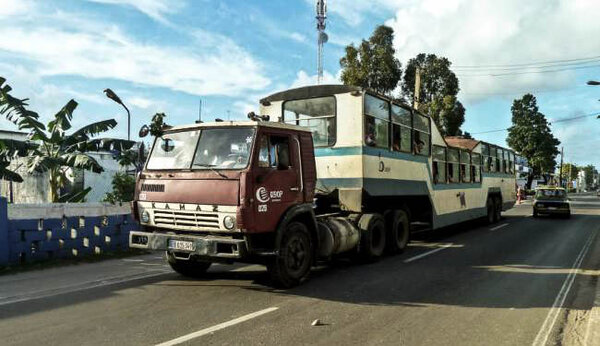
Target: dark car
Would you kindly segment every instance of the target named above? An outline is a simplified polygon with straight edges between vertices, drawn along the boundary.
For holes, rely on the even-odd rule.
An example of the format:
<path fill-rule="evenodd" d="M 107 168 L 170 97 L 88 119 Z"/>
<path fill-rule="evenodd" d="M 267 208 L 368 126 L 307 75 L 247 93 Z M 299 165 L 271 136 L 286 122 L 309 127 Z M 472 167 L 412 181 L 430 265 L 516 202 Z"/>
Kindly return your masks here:
<path fill-rule="evenodd" d="M 571 214 L 569 201 L 565 189 L 554 187 L 543 187 L 536 190 L 533 203 L 533 217 L 536 217 L 541 214 L 554 215 L 560 215 L 566 218 L 569 218 Z"/>

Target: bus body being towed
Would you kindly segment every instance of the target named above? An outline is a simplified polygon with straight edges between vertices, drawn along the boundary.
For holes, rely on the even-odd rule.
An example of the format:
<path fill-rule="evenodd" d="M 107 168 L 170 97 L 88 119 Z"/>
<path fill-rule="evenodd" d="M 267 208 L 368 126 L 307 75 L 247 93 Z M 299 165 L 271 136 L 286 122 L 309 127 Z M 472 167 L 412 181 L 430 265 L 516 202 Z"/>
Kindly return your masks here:
<path fill-rule="evenodd" d="M 130 235 L 130 247 L 167 251 L 168 262 L 177 272 L 192 276 L 202 275 L 212 262 L 240 261 L 266 264 L 276 284 L 287 287 L 296 285 L 306 278 L 313 264 L 340 255 L 347 255 L 369 261 L 379 258 L 384 252 L 400 252 L 407 246 L 411 230 L 418 228 L 434 229 L 478 218 L 496 222 L 501 212 L 515 203 L 514 152 L 475 140 L 455 137 L 443 138 L 430 118 L 406 106 L 357 87 L 336 85 L 324 85 L 288 90 L 261 99 L 260 112 L 274 121 L 224 122 L 199 124 L 172 128 L 156 139 L 144 170 L 137 181 L 134 212 L 142 228 Z"/>

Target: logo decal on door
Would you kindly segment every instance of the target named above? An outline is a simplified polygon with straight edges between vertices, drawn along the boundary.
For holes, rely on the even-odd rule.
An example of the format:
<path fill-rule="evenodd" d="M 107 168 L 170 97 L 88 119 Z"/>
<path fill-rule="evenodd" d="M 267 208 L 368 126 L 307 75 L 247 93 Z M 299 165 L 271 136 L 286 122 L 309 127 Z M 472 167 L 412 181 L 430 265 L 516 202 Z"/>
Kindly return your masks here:
<path fill-rule="evenodd" d="M 276 202 L 282 201 L 281 200 L 283 195 L 283 191 L 282 190 L 272 191 L 269 192 L 265 187 L 261 187 L 256 190 L 256 198 L 259 202 L 264 203 L 271 201 Z"/>

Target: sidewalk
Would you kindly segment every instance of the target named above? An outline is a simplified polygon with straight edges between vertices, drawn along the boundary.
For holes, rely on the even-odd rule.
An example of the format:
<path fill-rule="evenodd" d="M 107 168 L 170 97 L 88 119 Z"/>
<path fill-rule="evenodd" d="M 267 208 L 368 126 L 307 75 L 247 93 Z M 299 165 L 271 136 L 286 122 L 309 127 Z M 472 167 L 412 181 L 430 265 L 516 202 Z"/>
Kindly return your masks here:
<path fill-rule="evenodd" d="M 97 287 L 157 276 L 173 272 L 158 253 L 146 255 L 103 261 L 94 263 L 88 263 L 37 270 L 4 275 L 0 276 L 0 306 L 17 302 L 46 297 Z"/>

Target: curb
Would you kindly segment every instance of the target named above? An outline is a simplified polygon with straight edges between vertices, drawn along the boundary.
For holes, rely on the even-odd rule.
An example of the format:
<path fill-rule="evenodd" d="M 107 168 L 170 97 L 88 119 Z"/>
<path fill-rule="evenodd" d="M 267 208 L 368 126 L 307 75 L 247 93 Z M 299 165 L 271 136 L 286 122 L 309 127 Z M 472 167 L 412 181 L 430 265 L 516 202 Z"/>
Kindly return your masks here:
<path fill-rule="evenodd" d="M 600 279 L 599 279 L 596 286 L 596 292 L 594 301 L 594 305 L 591 310 L 588 319 L 588 324 L 586 333 L 584 341 L 584 345 L 589 346 L 600 346 Z"/>

